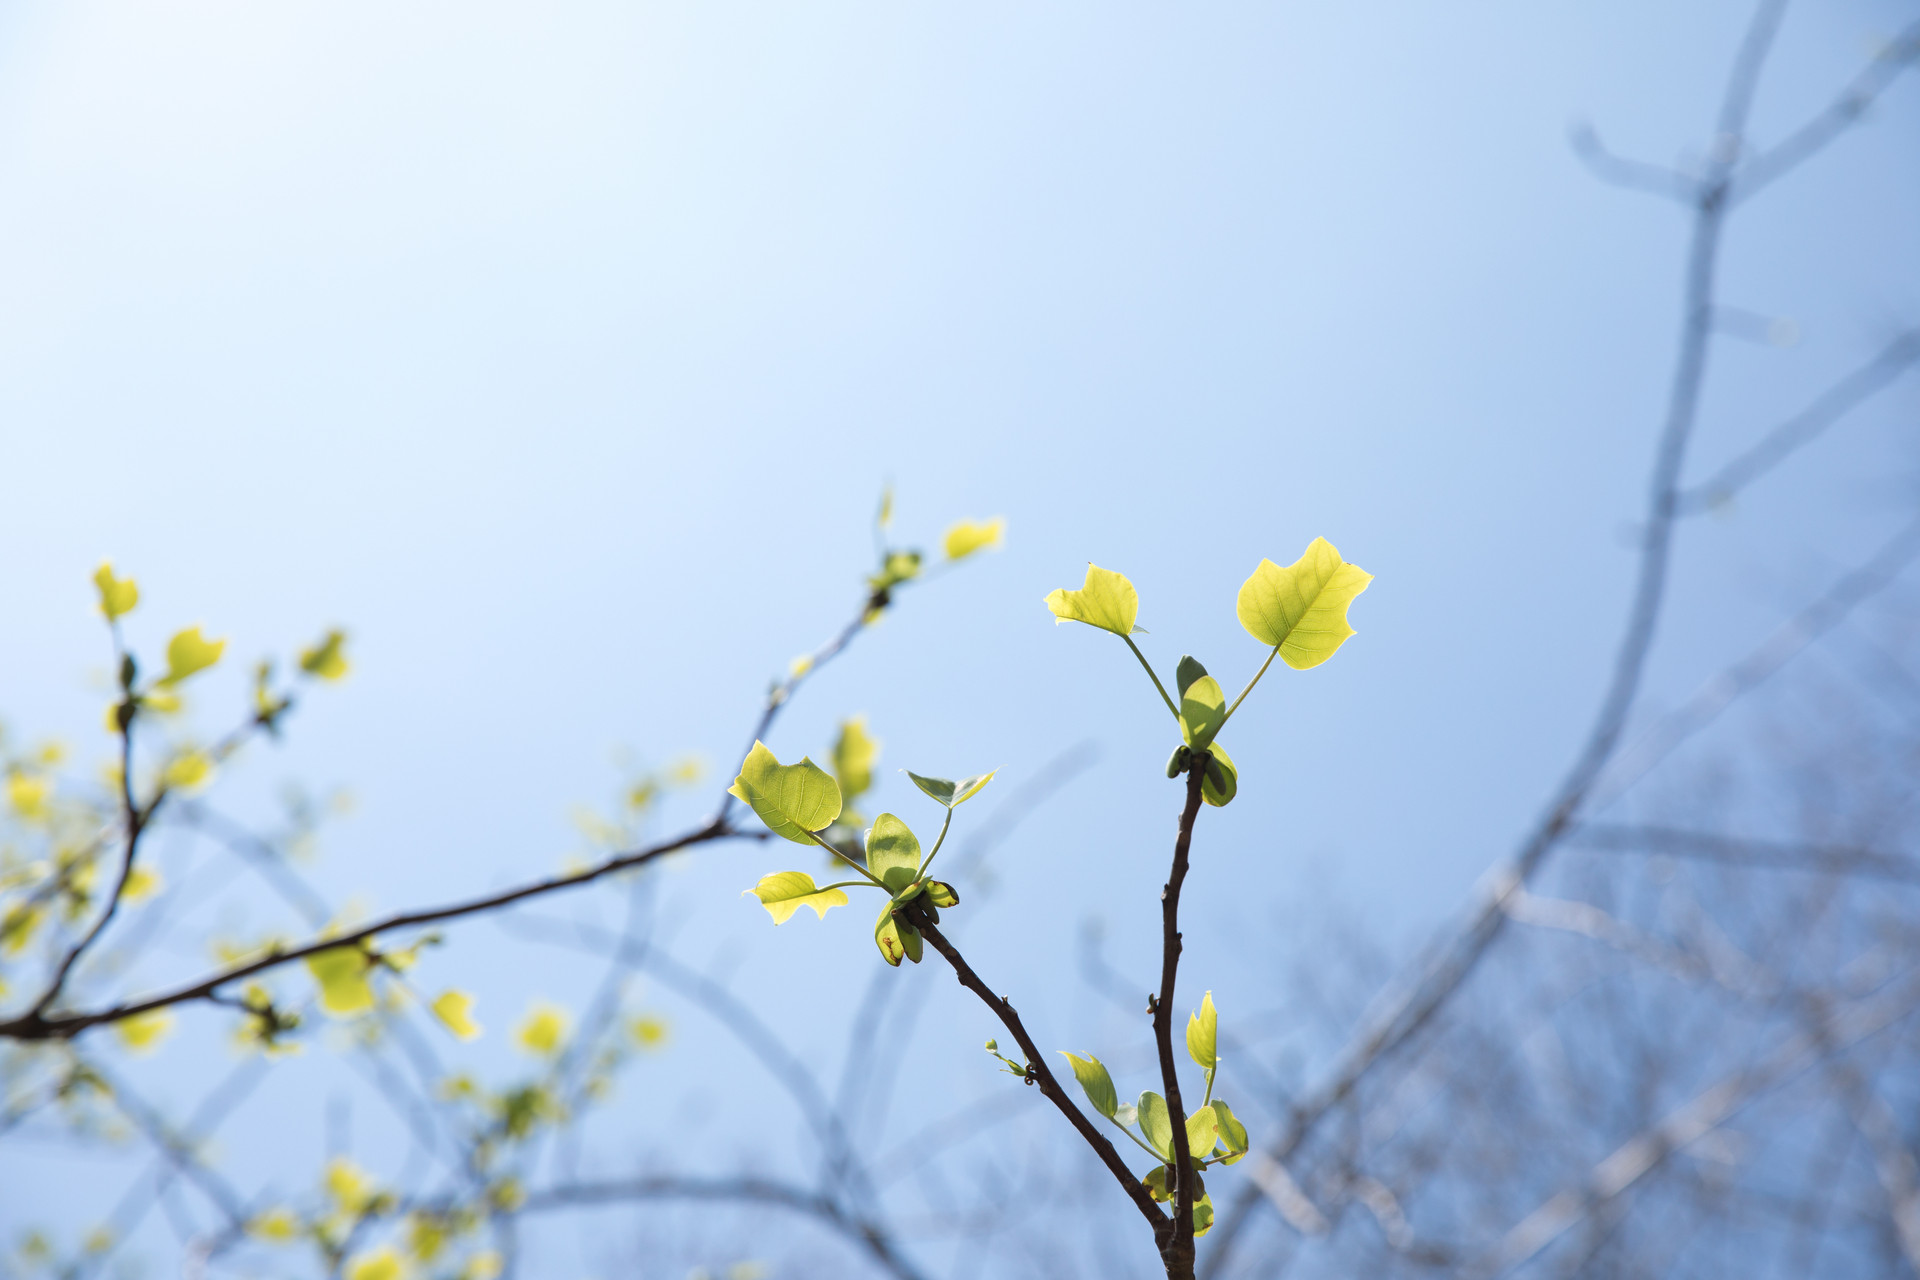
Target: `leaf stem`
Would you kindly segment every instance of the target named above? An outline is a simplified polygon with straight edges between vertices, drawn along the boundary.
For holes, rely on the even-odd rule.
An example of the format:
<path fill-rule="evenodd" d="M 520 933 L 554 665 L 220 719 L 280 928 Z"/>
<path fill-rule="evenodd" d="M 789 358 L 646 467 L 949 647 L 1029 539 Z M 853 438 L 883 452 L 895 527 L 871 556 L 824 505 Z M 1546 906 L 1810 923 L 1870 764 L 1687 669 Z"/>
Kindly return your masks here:
<path fill-rule="evenodd" d="M 870 883 L 885 890 L 886 886 L 881 879 L 873 875 L 869 869 L 849 857 L 840 850 L 822 838 L 816 833 L 809 831 L 808 835 L 813 841 L 858 872 Z"/>
<path fill-rule="evenodd" d="M 916 879 L 924 876 L 941 847 L 948 833 L 952 819 L 953 811 L 949 805 L 946 810 L 941 830 L 931 850 L 920 865 L 916 874 Z"/>
<path fill-rule="evenodd" d="M 1170 697 L 1153 669 L 1130 636 L 1121 636 L 1123 640 L 1132 651 L 1149 676 L 1170 712 L 1177 721 L 1180 716 L 1178 708 Z"/>
<path fill-rule="evenodd" d="M 1222 728 L 1264 675 L 1274 658 L 1278 655 L 1280 646 L 1276 645 L 1251 681 L 1228 708 L 1221 722 Z"/>

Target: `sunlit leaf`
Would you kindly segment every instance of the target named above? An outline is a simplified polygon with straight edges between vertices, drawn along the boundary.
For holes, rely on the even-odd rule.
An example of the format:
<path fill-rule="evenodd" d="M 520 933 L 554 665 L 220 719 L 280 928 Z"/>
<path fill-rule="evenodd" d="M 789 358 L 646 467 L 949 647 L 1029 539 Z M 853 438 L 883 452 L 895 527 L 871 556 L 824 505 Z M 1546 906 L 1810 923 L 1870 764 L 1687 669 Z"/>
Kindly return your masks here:
<path fill-rule="evenodd" d="M 165 783 L 172 790 L 190 791 L 203 787 L 211 780 L 214 772 L 214 765 L 210 755 L 201 751 L 186 751 L 169 762 L 164 772 Z"/>
<path fill-rule="evenodd" d="M 133 1053 L 142 1054 L 154 1051 L 172 1030 L 175 1020 L 171 1012 L 163 1008 L 121 1019 L 113 1025 L 122 1044 Z"/>
<path fill-rule="evenodd" d="M 1220 1141 L 1228 1153 L 1221 1162 L 1230 1165 L 1244 1156 L 1250 1147 L 1246 1129 L 1224 1101 L 1216 1098 L 1212 1104 L 1217 1123 Z"/>
<path fill-rule="evenodd" d="M 344 678 L 351 668 L 342 650 L 347 636 L 343 631 L 335 629 L 328 631 L 318 645 L 304 650 L 299 654 L 299 665 L 303 671 L 318 678 L 332 681 Z"/>
<path fill-rule="evenodd" d="M 105 617 L 112 621 L 136 608 L 139 598 L 139 592 L 136 582 L 130 578 L 116 578 L 110 562 L 103 562 L 92 577 L 98 592 L 100 607 Z"/>
<path fill-rule="evenodd" d="M 927 885 L 927 895 L 933 906 L 943 909 L 957 905 L 958 899 L 957 892 L 950 883 L 931 879 Z"/>
<path fill-rule="evenodd" d="M 1217 1012 L 1209 991 L 1204 994 L 1200 1011 L 1191 1015 L 1186 1031 L 1186 1043 L 1191 1057 L 1202 1069 L 1213 1070 L 1217 1065 Z"/>
<path fill-rule="evenodd" d="M 881 743 L 867 732 L 866 716 L 856 715 L 841 722 L 839 734 L 832 751 L 832 768 L 845 804 L 872 788 L 872 770 L 879 759 Z"/>
<path fill-rule="evenodd" d="M 628 1025 L 629 1034 L 640 1048 L 647 1051 L 656 1051 L 666 1044 L 671 1034 L 670 1024 L 663 1018 L 656 1015 L 642 1014 L 631 1019 Z"/>
<path fill-rule="evenodd" d="M 976 775 L 958 781 L 922 776 L 909 771 L 905 771 L 918 788 L 942 805 L 950 809 L 979 793 L 997 773 L 997 769 L 980 775 Z"/>
<path fill-rule="evenodd" d="M 1076 1078 L 1092 1106 L 1106 1118 L 1113 1119 L 1118 1108 L 1117 1094 L 1107 1068 L 1097 1059 L 1090 1055 L 1084 1058 L 1070 1052 L 1061 1051 L 1069 1060 Z"/>
<path fill-rule="evenodd" d="M 1326 661 L 1354 632 L 1347 620 L 1348 605 L 1369 585 L 1373 576 L 1345 561 L 1325 538 L 1315 538 L 1298 561 L 1284 569 L 1264 558 L 1242 586 L 1238 595 L 1237 614 L 1244 628 L 1263 644 L 1279 647 L 1282 660 L 1295 669 L 1307 669 Z"/>
<path fill-rule="evenodd" d="M 158 681 L 162 685 L 174 685 L 212 666 L 220 660 L 226 640 L 207 640 L 198 625 L 181 630 L 173 636 L 167 646 L 168 672 Z"/>
<path fill-rule="evenodd" d="M 164 885 L 164 878 L 158 870 L 144 865 L 133 867 L 129 872 L 121 895 L 123 903 L 136 904 L 158 892 Z"/>
<path fill-rule="evenodd" d="M 383 1246 L 374 1250 L 354 1255 L 347 1263 L 343 1273 L 346 1280 L 404 1280 L 406 1272 L 404 1262 L 398 1253 L 390 1246 Z"/>
<path fill-rule="evenodd" d="M 809 874 L 794 871 L 769 874 L 748 892 L 755 895 L 773 918 L 776 925 L 784 923 L 799 907 L 806 906 L 815 910 L 817 918 L 823 918 L 827 910 L 834 906 L 847 904 L 848 899 L 844 891 L 836 888 L 819 889 Z"/>
<path fill-rule="evenodd" d="M 1211 1105 L 1203 1106 L 1186 1117 L 1186 1126 L 1190 1158 L 1203 1159 L 1212 1152 L 1218 1140 L 1218 1133 L 1216 1115 Z"/>
<path fill-rule="evenodd" d="M 808 833 L 823 831 L 838 817 L 842 806 L 841 793 L 833 778 L 805 757 L 795 765 L 782 765 L 763 743 L 756 741 L 729 792 L 749 804 L 771 831 L 797 843 L 814 844 Z"/>
<path fill-rule="evenodd" d="M 1226 698 L 1219 684 L 1210 676 L 1202 674 L 1181 692 L 1179 716 L 1183 737 L 1194 750 L 1206 749 L 1226 720 Z"/>
<path fill-rule="evenodd" d="M 1045 598 L 1045 602 L 1057 619 L 1079 621 L 1124 637 L 1134 632 L 1138 609 L 1138 596 L 1133 584 L 1121 574 L 1100 568 L 1090 563 L 1081 590 L 1056 589 Z"/>
<path fill-rule="evenodd" d="M 944 536 L 943 549 L 949 560 L 960 560 L 978 551 L 1000 545 L 1004 534 L 1005 518 L 997 516 L 984 521 L 961 520 L 949 527 Z"/>
<path fill-rule="evenodd" d="M 301 1223 L 291 1210 L 284 1207 L 278 1207 L 256 1215 L 245 1224 L 247 1233 L 259 1239 L 278 1244 L 288 1243 L 298 1237 Z"/>
<path fill-rule="evenodd" d="M 571 1022 L 570 1016 L 564 1008 L 548 1003 L 536 1003 L 516 1029 L 515 1039 L 519 1046 L 533 1054 L 549 1057 L 557 1055 L 565 1045 Z"/>
<path fill-rule="evenodd" d="M 1165 1164 L 1155 1166 L 1141 1181 L 1154 1201 L 1165 1203 L 1173 1198 L 1174 1190 L 1169 1180 L 1170 1166 Z"/>
<path fill-rule="evenodd" d="M 881 813 L 868 833 L 866 842 L 868 870 L 881 879 L 890 893 L 897 894 L 913 882 L 917 874 L 921 856 L 921 847 L 913 832 L 896 815 Z"/>
<path fill-rule="evenodd" d="M 1141 1094 L 1136 1105 L 1141 1133 L 1151 1147 L 1165 1159 L 1171 1161 L 1173 1157 L 1172 1130 L 1170 1116 L 1164 1098 L 1150 1090 Z"/>
<path fill-rule="evenodd" d="M 1222 808 L 1231 801 L 1237 793 L 1237 771 L 1231 758 L 1221 745 L 1216 742 L 1207 747 L 1212 760 L 1203 779 L 1202 795 L 1207 804 Z"/>
<path fill-rule="evenodd" d="M 890 901 L 883 906 L 875 927 L 875 943 L 890 966 L 898 967 L 903 957 L 917 964 L 922 960 L 923 940 L 918 930 L 898 919 L 894 914 L 894 904 Z"/>
<path fill-rule="evenodd" d="M 374 1008 L 375 996 L 368 977 L 373 961 L 360 946 L 350 945 L 326 950 L 307 957 L 304 962 L 320 988 L 321 1003 L 324 1010 L 335 1017 L 348 1017 Z"/>
<path fill-rule="evenodd" d="M 470 1014 L 476 999 L 464 991 L 449 989 L 432 1002 L 431 1009 L 440 1022 L 460 1040 L 470 1041 L 479 1037 L 483 1030 Z"/>
<path fill-rule="evenodd" d="M 1114 1119 L 1124 1127 L 1132 1127 L 1138 1122 L 1138 1112 L 1136 1107 L 1131 1104 L 1122 1103 L 1117 1106 Z"/>
<path fill-rule="evenodd" d="M 1197 1239 L 1205 1235 L 1214 1223 L 1214 1208 L 1209 1196 L 1201 1196 L 1194 1204 L 1192 1214 L 1195 1238 Z"/>

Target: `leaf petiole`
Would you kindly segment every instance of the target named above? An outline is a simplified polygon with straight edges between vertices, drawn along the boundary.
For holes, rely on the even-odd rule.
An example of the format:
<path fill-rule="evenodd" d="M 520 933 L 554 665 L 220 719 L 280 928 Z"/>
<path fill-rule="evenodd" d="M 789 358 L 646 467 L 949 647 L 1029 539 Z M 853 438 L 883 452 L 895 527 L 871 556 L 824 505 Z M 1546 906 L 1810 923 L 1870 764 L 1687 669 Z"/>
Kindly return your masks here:
<path fill-rule="evenodd" d="M 1112 1124 L 1161 1164 L 1168 1163 L 1166 1159 L 1157 1151 L 1145 1142 L 1128 1127 L 1111 1117 L 1107 1117 Z"/>
<path fill-rule="evenodd" d="M 1149 676 L 1171 714 L 1178 721 L 1180 717 L 1179 710 L 1170 697 L 1151 666 L 1130 636 L 1122 635 L 1122 639 L 1132 651 Z"/>
<path fill-rule="evenodd" d="M 916 879 L 924 877 L 934 858 L 939 851 L 948 833 L 953 813 L 952 807 L 946 807 L 941 831 L 930 851 L 919 867 L 916 873 Z"/>
<path fill-rule="evenodd" d="M 1264 675 L 1273 660 L 1278 654 L 1281 646 L 1275 645 L 1268 657 L 1254 677 L 1228 708 L 1221 722 L 1223 727 L 1244 700 Z"/>
<path fill-rule="evenodd" d="M 886 889 L 884 882 L 872 874 L 868 869 L 852 859 L 814 832 L 809 831 L 805 833 L 816 843 L 862 875 L 866 881 L 877 887 Z"/>

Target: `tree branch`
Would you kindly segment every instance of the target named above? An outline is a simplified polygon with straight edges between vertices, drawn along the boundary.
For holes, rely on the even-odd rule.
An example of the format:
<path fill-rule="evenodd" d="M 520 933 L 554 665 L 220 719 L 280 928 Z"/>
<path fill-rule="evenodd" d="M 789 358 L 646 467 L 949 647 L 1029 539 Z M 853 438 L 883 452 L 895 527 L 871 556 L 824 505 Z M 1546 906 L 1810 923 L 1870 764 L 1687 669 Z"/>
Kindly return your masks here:
<path fill-rule="evenodd" d="M 1189 867 L 1189 853 L 1194 825 L 1202 802 L 1204 781 L 1212 757 L 1205 751 L 1195 751 L 1187 773 L 1186 796 L 1179 820 L 1169 877 L 1162 891 L 1163 947 L 1160 988 L 1153 1005 L 1152 1022 L 1171 1127 L 1174 1152 L 1174 1214 L 1172 1234 L 1162 1250 L 1169 1278 L 1192 1277 L 1194 1260 L 1193 1207 L 1196 1200 L 1196 1184 L 1173 1044 L 1172 1026 L 1178 965 L 1183 946 L 1178 924 L 1179 895 Z"/>

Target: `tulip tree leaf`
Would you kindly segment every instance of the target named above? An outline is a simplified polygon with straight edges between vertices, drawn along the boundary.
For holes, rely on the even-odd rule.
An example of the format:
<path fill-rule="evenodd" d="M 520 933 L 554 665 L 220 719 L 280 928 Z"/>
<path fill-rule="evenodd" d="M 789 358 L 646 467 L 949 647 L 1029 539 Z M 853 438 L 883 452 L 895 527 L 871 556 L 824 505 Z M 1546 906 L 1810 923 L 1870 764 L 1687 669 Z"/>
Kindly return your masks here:
<path fill-rule="evenodd" d="M 920 844 L 912 831 L 896 815 L 881 813 L 867 834 L 867 863 L 869 871 L 883 882 L 890 893 L 897 894 L 909 886 L 917 876 L 921 854 Z"/>
<path fill-rule="evenodd" d="M 1175 1191 L 1169 1183 L 1168 1174 L 1171 1166 L 1165 1164 L 1155 1166 L 1141 1181 L 1154 1201 L 1163 1203 L 1172 1199 Z"/>
<path fill-rule="evenodd" d="M 1114 1118 L 1119 1105 L 1116 1092 L 1108 1070 L 1098 1059 L 1090 1056 L 1083 1058 L 1070 1052 L 1062 1051 L 1064 1056 L 1068 1057 L 1076 1078 L 1091 1105 L 1101 1114 L 1110 1120 Z"/>
<path fill-rule="evenodd" d="M 1217 742 L 1209 745 L 1210 763 L 1203 781 L 1202 797 L 1207 803 L 1216 807 L 1223 807 L 1231 801 L 1237 793 L 1237 772 L 1231 758 Z"/>
<path fill-rule="evenodd" d="M 907 775 L 923 792 L 949 810 L 980 792 L 995 776 L 997 770 L 955 781 L 919 775 L 908 770 Z"/>
<path fill-rule="evenodd" d="M 1080 590 L 1055 589 L 1044 601 L 1059 621 L 1074 620 L 1127 637 L 1134 631 L 1138 610 L 1138 594 L 1132 583 L 1124 576 L 1089 563 L 1083 586 Z"/>
<path fill-rule="evenodd" d="M 1279 648 L 1281 658 L 1294 669 L 1309 669 L 1327 660 L 1354 632 L 1346 618 L 1348 606 L 1369 585 L 1373 576 L 1345 561 L 1325 538 L 1315 538 L 1297 562 L 1285 569 L 1264 558 L 1240 589 L 1236 610 L 1243 627 L 1261 643 Z"/>
<path fill-rule="evenodd" d="M 957 905 L 959 899 L 956 891 L 949 883 L 930 879 L 927 884 L 927 895 L 933 906 L 943 909 Z"/>
<path fill-rule="evenodd" d="M 177 632 L 169 642 L 167 649 L 168 671 L 158 682 L 162 685 L 174 685 L 216 664 L 223 653 L 226 640 L 207 640 L 198 625 Z"/>
<path fill-rule="evenodd" d="M 943 549 L 949 560 L 960 560 L 978 551 L 999 546 L 1004 536 L 1005 518 L 997 516 L 987 520 L 979 521 L 963 519 L 950 526 L 943 537 Z"/>
<path fill-rule="evenodd" d="M 881 744 L 867 732 L 865 716 L 854 716 L 841 723 L 840 732 L 832 751 L 832 768 L 844 801 L 849 802 L 872 787 L 872 771 L 879 758 Z"/>
<path fill-rule="evenodd" d="M 1138 1122 L 1138 1110 L 1134 1105 L 1122 1103 L 1117 1106 L 1114 1118 L 1123 1127 L 1132 1127 Z"/>
<path fill-rule="evenodd" d="M 1250 1147 L 1246 1129 L 1223 1100 L 1215 1099 L 1212 1104 L 1222 1145 L 1226 1148 L 1227 1154 L 1222 1160 L 1223 1164 L 1232 1164 L 1244 1156 Z"/>
<path fill-rule="evenodd" d="M 796 870 L 769 874 L 750 890 L 767 910 L 777 925 L 785 922 L 802 906 L 811 907 L 822 920 L 830 907 L 847 904 L 849 898 L 838 888 L 819 889 L 810 875 Z"/>
<path fill-rule="evenodd" d="M 1195 1238 L 1197 1239 L 1206 1234 L 1213 1224 L 1214 1218 L 1214 1208 L 1209 1196 L 1202 1196 L 1194 1203 L 1192 1216 Z"/>
<path fill-rule="evenodd" d="M 479 1037 L 482 1029 L 471 1013 L 475 1000 L 470 994 L 457 990 L 449 989 L 439 996 L 430 1006 L 434 1014 L 447 1029 L 460 1040 L 469 1041 Z"/>
<path fill-rule="evenodd" d="M 1143 1136 L 1151 1147 L 1166 1160 L 1171 1161 L 1174 1155 L 1171 1120 L 1164 1098 L 1151 1091 L 1145 1091 L 1140 1096 L 1137 1103 L 1138 1122 Z"/>
<path fill-rule="evenodd" d="M 375 996 L 368 977 L 373 959 L 358 945 L 349 945 L 322 951 L 306 958 L 305 963 L 320 988 L 321 1003 L 326 1012 L 337 1017 L 347 1017 L 374 1008 Z"/>
<path fill-rule="evenodd" d="M 105 617 L 111 621 L 131 611 L 138 604 L 139 592 L 136 582 L 130 578 L 116 578 L 110 563 L 103 563 L 92 577 L 98 591 L 100 607 Z"/>
<path fill-rule="evenodd" d="M 1179 716 L 1183 735 L 1188 745 L 1197 750 L 1209 748 L 1214 736 L 1226 721 L 1226 698 L 1219 684 L 1210 676 L 1202 674 L 1182 691 Z"/>
<path fill-rule="evenodd" d="M 838 817 L 842 806 L 840 790 L 834 779 L 804 756 L 797 764 L 783 766 L 762 742 L 756 741 L 729 792 L 749 804 L 771 831 L 797 843 L 814 844 L 808 833 L 822 831 Z"/>
<path fill-rule="evenodd" d="M 1205 667 L 1190 655 L 1182 655 L 1176 670 L 1176 680 L 1178 691 L 1182 696 L 1198 679 L 1208 676 Z"/>
<path fill-rule="evenodd" d="M 1218 1132 L 1216 1115 L 1212 1106 L 1208 1105 L 1200 1108 L 1186 1118 L 1189 1154 L 1192 1158 L 1203 1159 L 1212 1152 L 1218 1140 Z"/>
<path fill-rule="evenodd" d="M 875 941 L 887 963 L 898 968 L 903 957 L 917 964 L 922 960 L 923 940 L 918 930 L 894 916 L 894 904 L 890 901 L 884 904 L 875 926 Z"/>
<path fill-rule="evenodd" d="M 1203 1069 L 1211 1071 L 1217 1067 L 1217 1012 L 1209 991 L 1204 995 L 1202 1006 L 1198 1012 L 1191 1015 L 1186 1032 L 1186 1041 L 1190 1056 Z"/>
<path fill-rule="evenodd" d="M 321 679 L 331 681 L 340 680 L 348 674 L 350 665 L 343 652 L 346 636 L 344 632 L 338 629 L 328 630 L 318 645 L 304 650 L 299 654 L 299 664 L 302 671 Z"/>

